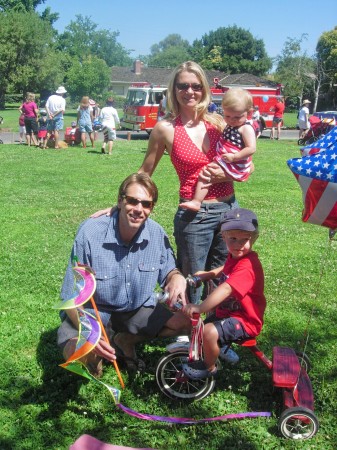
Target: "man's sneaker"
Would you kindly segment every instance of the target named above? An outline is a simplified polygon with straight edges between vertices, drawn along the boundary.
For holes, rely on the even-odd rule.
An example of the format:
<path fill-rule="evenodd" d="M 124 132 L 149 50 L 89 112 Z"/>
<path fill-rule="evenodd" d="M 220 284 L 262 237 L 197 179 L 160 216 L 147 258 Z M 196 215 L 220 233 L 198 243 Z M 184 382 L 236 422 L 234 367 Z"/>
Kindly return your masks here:
<path fill-rule="evenodd" d="M 180 350 L 186 350 L 188 351 L 190 346 L 189 337 L 187 336 L 178 336 L 174 342 L 166 346 L 166 350 L 169 352 Z"/>
<path fill-rule="evenodd" d="M 234 365 L 238 363 L 239 359 L 239 357 L 237 353 L 227 346 L 225 346 L 220 349 L 220 351 L 219 358 L 223 361 L 232 365 Z"/>

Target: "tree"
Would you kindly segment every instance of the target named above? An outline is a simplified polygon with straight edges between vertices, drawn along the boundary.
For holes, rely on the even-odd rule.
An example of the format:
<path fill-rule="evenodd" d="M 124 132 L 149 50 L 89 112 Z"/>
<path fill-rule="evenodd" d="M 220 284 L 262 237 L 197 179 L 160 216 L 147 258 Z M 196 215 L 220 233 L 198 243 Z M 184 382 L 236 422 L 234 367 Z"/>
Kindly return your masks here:
<path fill-rule="evenodd" d="M 189 49 L 190 47 L 188 41 L 183 39 L 179 34 L 171 34 L 157 44 L 154 44 L 151 48 L 151 53 L 148 58 L 148 65 L 155 67 L 174 67 L 183 62 L 189 59 Z"/>
<path fill-rule="evenodd" d="M 118 65 L 121 66 L 127 66 L 131 65 L 132 61 L 129 55 L 131 51 L 126 49 L 116 41 L 119 35 L 118 31 L 114 32 L 103 29 L 98 31 L 97 26 L 88 16 L 76 15 L 76 20 L 71 22 L 66 28 L 64 33 L 61 34 L 58 39 L 58 45 L 61 51 L 79 59 L 81 61 L 93 54 L 100 59 L 104 60 L 108 66 Z"/>
<path fill-rule="evenodd" d="M 53 36 L 54 32 L 50 24 L 40 18 L 38 14 L 34 12 L 23 13 L 12 10 L 0 14 L 0 77 L 1 81 L 0 88 L 0 107 L 4 108 L 4 98 L 5 94 L 10 88 L 12 92 L 38 91 L 43 88 L 48 89 L 54 89 L 57 82 L 63 79 L 62 68 L 62 55 L 57 53 L 54 48 Z"/>
<path fill-rule="evenodd" d="M 0 0 L 0 12 L 3 11 L 29 12 L 34 12 L 38 6 L 47 0 Z M 59 17 L 59 13 L 52 13 L 50 7 L 47 7 L 41 14 L 41 18 L 47 21 L 52 25 Z"/>
<path fill-rule="evenodd" d="M 84 94 L 95 98 L 100 98 L 108 90 L 111 79 L 111 75 L 110 70 L 105 61 L 96 57 L 97 56 L 89 56 L 84 58 L 83 61 L 76 59 L 66 74 L 66 83 L 68 91 L 73 98 L 79 100 Z"/>
<path fill-rule="evenodd" d="M 190 51 L 193 59 L 198 62 L 204 67 L 211 69 L 215 69 L 230 73 L 243 73 L 245 72 L 260 76 L 265 74 L 272 68 L 272 61 L 267 55 L 263 41 L 258 39 L 254 38 L 250 32 L 235 25 L 231 27 L 221 27 L 204 35 L 200 40 L 195 40 Z"/>
<path fill-rule="evenodd" d="M 320 37 L 317 44 L 316 50 L 318 63 L 325 82 L 325 86 L 323 86 L 323 90 L 331 97 L 333 106 L 335 109 L 337 106 L 337 91 L 336 87 L 337 81 L 337 25 L 333 30 L 323 33 Z"/>
<path fill-rule="evenodd" d="M 294 108 L 298 108 L 298 106 L 302 104 L 303 97 L 313 98 L 318 94 L 315 88 L 316 72 L 316 67 L 314 58 L 309 58 L 306 53 L 302 51 L 302 43 L 308 37 L 305 33 L 299 38 L 292 38 L 288 37 L 283 47 L 281 54 L 276 57 L 277 67 L 275 73 L 275 80 L 281 83 L 284 87 L 284 94 L 287 99 L 288 106 L 292 104 Z"/>

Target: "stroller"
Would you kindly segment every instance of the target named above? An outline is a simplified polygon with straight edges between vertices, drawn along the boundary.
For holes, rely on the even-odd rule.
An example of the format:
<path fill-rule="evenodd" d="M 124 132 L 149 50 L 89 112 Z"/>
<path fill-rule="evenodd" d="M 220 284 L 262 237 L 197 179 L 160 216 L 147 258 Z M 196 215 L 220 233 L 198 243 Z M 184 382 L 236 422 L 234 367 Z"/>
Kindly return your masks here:
<path fill-rule="evenodd" d="M 322 119 L 316 116 L 310 116 L 309 120 L 311 128 L 307 132 L 304 137 L 300 138 L 298 141 L 298 145 L 307 145 L 312 143 L 318 140 L 325 135 L 333 128 L 335 124 L 335 120 L 326 118 Z"/>

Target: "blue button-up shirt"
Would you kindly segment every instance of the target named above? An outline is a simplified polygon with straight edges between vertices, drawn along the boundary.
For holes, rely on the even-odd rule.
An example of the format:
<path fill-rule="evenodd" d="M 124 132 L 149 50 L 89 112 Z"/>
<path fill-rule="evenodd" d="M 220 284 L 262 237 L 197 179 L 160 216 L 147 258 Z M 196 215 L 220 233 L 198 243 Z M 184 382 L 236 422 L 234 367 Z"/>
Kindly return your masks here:
<path fill-rule="evenodd" d="M 121 239 L 118 228 L 118 220 L 119 212 L 117 211 L 110 217 L 102 216 L 96 219 L 89 219 L 81 224 L 77 233 L 62 287 L 61 296 L 64 300 L 71 298 L 73 292 L 74 280 L 72 270 L 72 261 L 75 255 L 80 263 L 89 265 L 95 272 L 97 285 L 94 297 L 98 307 L 108 311 L 132 311 L 143 305 L 150 306 L 156 303 L 154 293 L 157 283 L 163 285 L 169 272 L 176 268 L 175 257 L 167 236 L 162 227 L 152 219 L 147 219 L 141 227 L 132 242 L 127 245 Z M 90 302 L 86 305 L 90 308 Z"/>

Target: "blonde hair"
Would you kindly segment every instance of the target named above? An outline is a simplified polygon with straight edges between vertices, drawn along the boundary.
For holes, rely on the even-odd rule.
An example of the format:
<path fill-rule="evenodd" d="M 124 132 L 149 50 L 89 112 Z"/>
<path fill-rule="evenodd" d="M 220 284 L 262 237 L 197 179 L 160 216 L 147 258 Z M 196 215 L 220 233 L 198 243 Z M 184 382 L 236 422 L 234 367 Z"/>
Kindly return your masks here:
<path fill-rule="evenodd" d="M 27 92 L 26 99 L 27 102 L 33 102 L 35 99 L 35 94 L 30 92 Z"/>
<path fill-rule="evenodd" d="M 173 72 L 168 85 L 167 94 L 167 102 L 168 108 L 171 114 L 171 118 L 174 119 L 180 115 L 180 107 L 177 99 L 175 86 L 179 75 L 183 72 L 189 72 L 195 75 L 203 86 L 201 99 L 196 107 L 197 117 L 201 120 L 205 120 L 213 125 L 221 132 L 224 127 L 224 123 L 222 117 L 216 114 L 208 114 L 208 106 L 211 99 L 210 88 L 204 71 L 198 64 L 192 61 L 187 61 L 176 67 Z"/>
<path fill-rule="evenodd" d="M 253 99 L 251 95 L 247 90 L 240 88 L 230 88 L 224 95 L 222 101 L 222 109 L 231 109 L 238 110 L 240 109 L 248 112 L 253 109 Z"/>

